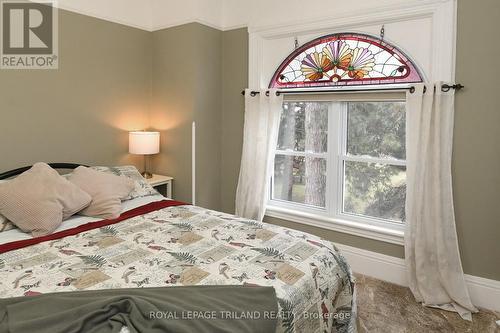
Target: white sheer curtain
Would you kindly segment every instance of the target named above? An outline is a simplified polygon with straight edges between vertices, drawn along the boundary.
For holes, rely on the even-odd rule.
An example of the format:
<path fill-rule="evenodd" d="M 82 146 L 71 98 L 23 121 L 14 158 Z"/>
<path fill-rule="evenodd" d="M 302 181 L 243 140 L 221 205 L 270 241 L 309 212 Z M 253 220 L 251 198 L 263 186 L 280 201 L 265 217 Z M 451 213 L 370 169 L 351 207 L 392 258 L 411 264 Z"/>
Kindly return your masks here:
<path fill-rule="evenodd" d="M 427 305 L 458 312 L 464 319 L 471 320 L 471 312 L 478 312 L 471 302 L 465 281 L 460 257 L 456 232 L 452 191 L 451 163 L 454 117 L 454 89 L 445 92 L 441 91 L 441 81 L 434 85 L 428 85 L 424 94 L 424 84 L 418 84 L 414 93 L 407 93 L 407 186 L 406 209 L 405 256 L 408 270 L 409 285 L 417 301 Z"/>
<path fill-rule="evenodd" d="M 272 170 L 273 155 L 277 142 L 280 116 L 282 108 L 283 96 L 276 96 L 276 89 L 265 90 L 261 90 L 259 94 L 253 97 L 250 94 L 250 90 L 245 91 L 245 104 L 244 137 L 241 164 L 238 185 L 236 195 L 236 215 L 247 218 L 262 221 L 264 216 L 270 177 Z"/>

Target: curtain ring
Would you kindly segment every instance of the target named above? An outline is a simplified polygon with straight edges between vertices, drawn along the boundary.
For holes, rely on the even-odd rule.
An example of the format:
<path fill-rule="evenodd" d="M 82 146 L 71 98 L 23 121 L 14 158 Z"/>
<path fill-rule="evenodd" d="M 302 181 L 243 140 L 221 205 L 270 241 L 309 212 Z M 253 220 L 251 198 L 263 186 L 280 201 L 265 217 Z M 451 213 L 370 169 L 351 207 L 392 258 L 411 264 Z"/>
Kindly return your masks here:
<path fill-rule="evenodd" d="M 447 84 L 443 84 L 441 87 L 441 91 L 443 92 L 447 92 L 453 87 Z"/>
<path fill-rule="evenodd" d="M 269 96 L 269 91 L 265 91 L 267 92 L 265 93 L 268 98 Z"/>
<path fill-rule="evenodd" d="M 259 92 L 253 91 L 249 94 L 253 97 L 255 97 L 258 93 Z"/>
<path fill-rule="evenodd" d="M 415 87 L 413 86 L 411 86 L 409 90 L 410 93 L 414 93 L 415 91 Z"/>
<path fill-rule="evenodd" d="M 426 93 L 427 89 L 426 85 L 425 87 L 424 85 L 423 92 L 424 93 Z"/>

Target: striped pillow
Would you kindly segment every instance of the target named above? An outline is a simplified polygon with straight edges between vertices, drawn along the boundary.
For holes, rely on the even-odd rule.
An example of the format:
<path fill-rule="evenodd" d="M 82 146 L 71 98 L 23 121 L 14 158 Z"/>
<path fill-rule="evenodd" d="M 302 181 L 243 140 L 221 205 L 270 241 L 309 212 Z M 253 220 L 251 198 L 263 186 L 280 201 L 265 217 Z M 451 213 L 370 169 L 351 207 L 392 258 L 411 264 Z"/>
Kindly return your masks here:
<path fill-rule="evenodd" d="M 34 237 L 50 234 L 67 218 L 88 206 L 91 200 L 90 196 L 78 187 L 59 175 L 57 172 L 45 163 L 37 163 L 29 170 L 10 181 L 0 184 L 0 213 L 23 231 L 32 233 Z"/>

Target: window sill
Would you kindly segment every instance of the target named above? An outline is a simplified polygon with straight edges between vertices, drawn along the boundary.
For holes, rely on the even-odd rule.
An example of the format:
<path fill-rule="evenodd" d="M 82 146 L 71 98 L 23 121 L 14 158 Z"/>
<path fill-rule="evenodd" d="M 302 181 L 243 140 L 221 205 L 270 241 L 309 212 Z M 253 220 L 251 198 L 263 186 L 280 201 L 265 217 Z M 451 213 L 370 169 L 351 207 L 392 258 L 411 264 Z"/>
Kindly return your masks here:
<path fill-rule="evenodd" d="M 404 245 L 404 233 L 403 231 L 351 221 L 343 219 L 333 218 L 323 216 L 311 213 L 298 211 L 296 210 L 268 205 L 266 211 L 266 216 L 286 220 L 294 223 L 298 223 L 317 227 L 330 230 L 349 234 L 394 244 Z"/>

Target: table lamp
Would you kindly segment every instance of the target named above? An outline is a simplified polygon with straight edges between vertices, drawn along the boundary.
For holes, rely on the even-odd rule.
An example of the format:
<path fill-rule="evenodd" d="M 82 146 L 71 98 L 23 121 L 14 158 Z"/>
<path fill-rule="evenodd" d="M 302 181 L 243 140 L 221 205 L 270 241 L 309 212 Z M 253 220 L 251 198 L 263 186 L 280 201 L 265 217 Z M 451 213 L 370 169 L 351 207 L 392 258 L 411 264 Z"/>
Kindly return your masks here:
<path fill-rule="evenodd" d="M 129 154 L 144 155 L 144 172 L 142 173 L 143 177 L 147 179 L 152 178 L 152 174 L 148 170 L 147 165 L 148 159 L 148 155 L 158 154 L 160 150 L 159 151 L 160 141 L 160 132 L 142 131 L 134 131 L 129 133 Z"/>

